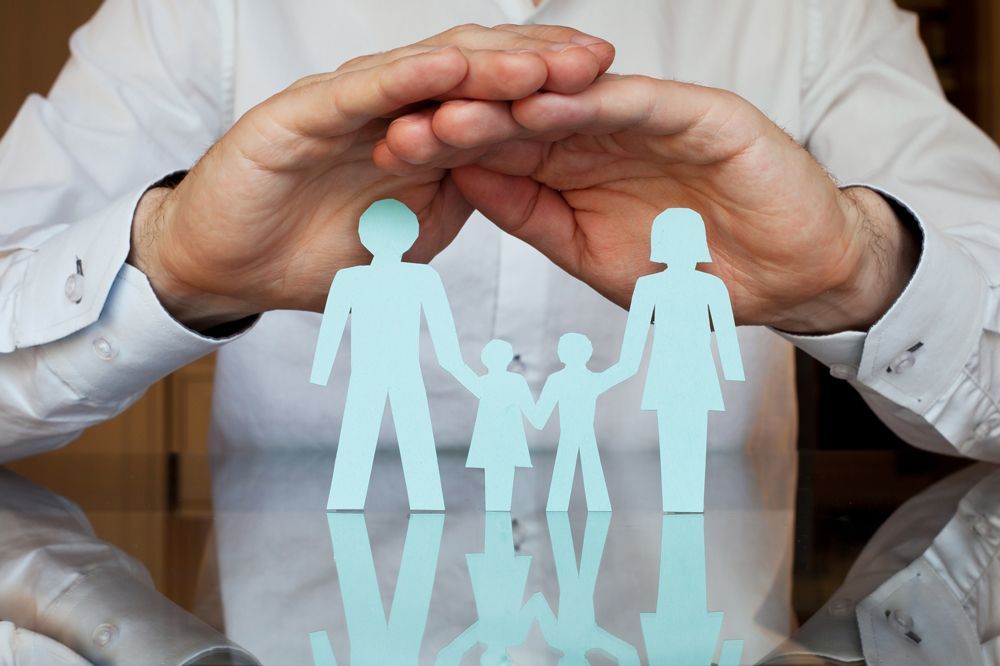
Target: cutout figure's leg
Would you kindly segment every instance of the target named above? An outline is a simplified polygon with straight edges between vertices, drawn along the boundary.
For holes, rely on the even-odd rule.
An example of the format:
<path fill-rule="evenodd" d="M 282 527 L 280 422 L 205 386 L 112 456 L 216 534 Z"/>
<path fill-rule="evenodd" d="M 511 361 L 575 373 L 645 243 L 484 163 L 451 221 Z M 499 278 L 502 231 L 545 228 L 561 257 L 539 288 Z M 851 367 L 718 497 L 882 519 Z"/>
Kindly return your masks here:
<path fill-rule="evenodd" d="M 596 440 L 592 435 L 587 437 L 581 447 L 580 454 L 580 465 L 588 511 L 612 511 L 602 464 L 597 446 Z"/>
<path fill-rule="evenodd" d="M 512 465 L 499 469 L 485 468 L 485 511 L 509 512 L 511 508 L 515 470 Z"/>
<path fill-rule="evenodd" d="M 327 510 L 363 510 L 369 485 L 379 432 L 386 402 L 387 388 L 364 378 L 351 377 L 348 388 L 339 441 L 335 461 Z"/>
<path fill-rule="evenodd" d="M 425 387 L 420 374 L 401 378 L 389 393 L 389 398 L 403 471 L 411 510 L 426 511 L 441 511 L 445 509 L 435 444 Z"/>
<path fill-rule="evenodd" d="M 313 661 L 314 666 L 338 666 L 326 631 L 318 631 L 309 633 L 309 638 Z"/>
<path fill-rule="evenodd" d="M 560 436 L 554 463 L 549 493 L 547 502 L 546 511 L 567 511 L 569 507 L 579 448 L 576 441 Z"/>
<path fill-rule="evenodd" d="M 670 409 L 658 411 L 663 512 L 682 513 L 702 513 L 704 509 L 707 445 L 707 412 L 699 409 Z"/>

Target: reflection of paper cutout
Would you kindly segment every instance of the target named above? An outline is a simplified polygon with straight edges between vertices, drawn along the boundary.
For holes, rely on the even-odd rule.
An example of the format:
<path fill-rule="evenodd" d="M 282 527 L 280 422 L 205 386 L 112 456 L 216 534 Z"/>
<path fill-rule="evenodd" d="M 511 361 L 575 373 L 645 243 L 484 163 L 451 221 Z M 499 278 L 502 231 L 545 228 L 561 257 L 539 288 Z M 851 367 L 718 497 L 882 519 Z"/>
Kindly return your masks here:
<path fill-rule="evenodd" d="M 569 504 L 578 456 L 588 511 L 610 511 L 611 507 L 595 434 L 595 415 L 597 398 L 619 381 L 606 371 L 597 374 L 586 367 L 593 350 L 590 340 L 582 334 L 568 333 L 561 337 L 558 344 L 558 354 L 565 367 L 549 376 L 542 390 L 536 409 L 530 419 L 537 428 L 543 427 L 558 404 L 559 410 L 560 433 L 546 510 L 550 511 L 567 511 Z"/>
<path fill-rule="evenodd" d="M 330 513 L 328 521 L 350 645 L 350 664 L 360 666 L 381 666 L 385 664 L 417 664 L 429 611 L 444 523 L 444 514 L 414 514 L 410 515 L 394 594 L 387 621 L 382 602 L 364 515 L 355 513 Z M 326 631 L 310 633 L 314 662 L 318 666 L 332 666 L 336 664 Z"/>
<path fill-rule="evenodd" d="M 553 561 L 556 569 L 559 593 L 558 614 L 554 614 L 546 603 L 539 612 L 539 625 L 546 642 L 553 648 L 564 653 L 558 663 L 562 666 L 585 666 L 589 663 L 586 656 L 590 650 L 602 650 L 622 665 L 639 665 L 638 654 L 633 646 L 597 625 L 594 607 L 594 594 L 611 516 L 609 512 L 592 512 L 587 514 L 580 560 L 578 567 L 568 514 L 564 512 L 548 512 L 547 516 L 552 548 Z"/>
<path fill-rule="evenodd" d="M 743 647 L 743 640 L 727 640 L 723 642 L 718 662 L 718 666 L 740 666 Z"/>
<path fill-rule="evenodd" d="M 711 664 L 723 622 L 723 612 L 707 612 L 707 591 L 704 534 L 704 515 L 664 515 L 662 522 L 660 576 L 656 612 L 639 614 L 649 662 L 653 664 Z M 732 645 L 723 648 L 723 656 L 731 661 L 735 654 L 736 662 L 718 662 L 739 664 L 742 641 L 726 641 Z"/>
<path fill-rule="evenodd" d="M 534 400 L 524 376 L 509 371 L 508 367 L 513 359 L 513 350 L 510 344 L 501 340 L 491 340 L 482 350 L 482 360 L 488 372 L 474 382 L 472 389 L 480 401 L 466 465 L 471 468 L 483 468 L 485 479 L 485 507 L 487 511 L 510 511 L 514 476 L 517 467 L 532 467 L 524 425 L 524 415 L 534 412 Z"/>
<path fill-rule="evenodd" d="M 326 385 L 349 315 L 351 320 L 351 370 L 328 506 L 328 510 L 363 510 L 382 419 L 387 399 L 395 422 L 398 444 L 411 510 L 444 510 L 444 503 L 426 392 L 419 363 L 419 338 L 422 310 L 441 366 L 469 387 L 475 376 L 462 359 L 455 325 L 440 277 L 432 267 L 400 260 L 417 238 L 419 225 L 415 215 L 399 201 L 388 199 L 374 202 L 362 215 L 358 226 L 362 244 L 374 255 L 371 265 L 340 269 L 332 282 L 319 334 L 311 377 L 312 383 Z"/>
<path fill-rule="evenodd" d="M 649 366 L 641 409 L 657 411 L 659 428 L 663 509 L 669 512 L 703 512 L 704 504 L 708 411 L 725 409 L 711 346 L 711 331 L 713 327 L 724 376 L 728 380 L 743 381 L 744 374 L 729 294 L 723 280 L 697 269 L 697 263 L 711 261 L 702 217 L 691 209 L 667 209 L 654 218 L 651 235 L 651 261 L 670 265 L 668 269 L 639 278 L 635 286 L 624 335 L 620 362 L 609 371 L 622 379 L 637 373 L 649 333 L 650 322 L 655 318 Z"/>
<path fill-rule="evenodd" d="M 545 606 L 544 598 L 539 594 L 534 595 L 527 604 L 521 604 L 531 562 L 531 556 L 516 555 L 514 551 L 511 516 L 506 512 L 487 512 L 485 519 L 484 553 L 466 555 L 469 573 L 474 593 L 478 620 L 438 653 L 436 666 L 458 665 L 465 653 L 479 642 L 487 647 L 481 659 L 482 664 L 509 664 L 507 650 L 524 642 L 540 609 Z"/>

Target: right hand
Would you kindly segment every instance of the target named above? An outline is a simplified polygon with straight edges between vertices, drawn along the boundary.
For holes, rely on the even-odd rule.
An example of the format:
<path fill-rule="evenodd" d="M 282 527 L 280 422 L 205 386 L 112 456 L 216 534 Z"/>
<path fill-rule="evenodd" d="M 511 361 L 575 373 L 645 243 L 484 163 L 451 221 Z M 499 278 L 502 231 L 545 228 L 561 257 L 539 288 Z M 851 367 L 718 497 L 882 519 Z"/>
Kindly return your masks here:
<path fill-rule="evenodd" d="M 570 93 L 582 91 L 609 67 L 614 54 L 612 45 L 569 28 L 550 26 L 461 26 L 411 46 L 350 60 L 334 72 L 307 77 L 249 110 L 204 156 L 175 190 L 151 189 L 137 207 L 130 262 L 146 274 L 162 303 L 181 323 L 203 329 L 271 309 L 322 310 L 333 274 L 340 268 L 366 263 L 370 258 L 357 237 L 357 219 L 372 201 L 389 197 L 400 199 L 417 213 L 422 233 L 406 259 L 427 262 L 451 242 L 472 211 L 438 160 L 413 173 L 393 177 L 372 163 L 372 148 L 384 135 L 389 119 L 425 102 L 451 99 L 516 100 L 542 89 Z M 461 151 L 451 151 L 450 162 L 462 161 Z M 470 152 L 470 162 L 482 152 Z"/>

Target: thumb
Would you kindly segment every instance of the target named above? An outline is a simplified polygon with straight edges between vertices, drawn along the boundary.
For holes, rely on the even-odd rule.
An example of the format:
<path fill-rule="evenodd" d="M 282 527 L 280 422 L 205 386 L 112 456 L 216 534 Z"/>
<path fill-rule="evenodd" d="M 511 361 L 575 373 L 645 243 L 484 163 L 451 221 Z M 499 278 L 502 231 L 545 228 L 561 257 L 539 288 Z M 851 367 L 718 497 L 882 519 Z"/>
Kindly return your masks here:
<path fill-rule="evenodd" d="M 581 244 L 573 210 L 560 193 L 528 177 L 502 174 L 477 165 L 455 167 L 451 172 L 451 178 L 468 203 L 481 212 L 502 230 L 529 243 L 566 271 L 575 274 L 579 273 Z"/>

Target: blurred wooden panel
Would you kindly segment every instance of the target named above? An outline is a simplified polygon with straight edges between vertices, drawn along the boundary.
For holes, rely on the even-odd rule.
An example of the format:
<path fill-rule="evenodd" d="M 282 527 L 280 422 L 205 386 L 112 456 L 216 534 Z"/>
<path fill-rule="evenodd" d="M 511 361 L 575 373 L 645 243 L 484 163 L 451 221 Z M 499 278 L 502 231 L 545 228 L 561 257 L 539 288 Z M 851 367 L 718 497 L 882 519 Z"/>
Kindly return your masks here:
<path fill-rule="evenodd" d="M 191 364 L 172 375 L 168 383 L 170 394 L 169 450 L 173 457 L 176 472 L 174 494 L 176 508 L 184 512 L 208 512 L 211 508 L 210 473 L 207 455 L 207 435 L 210 419 L 210 409 L 215 356 L 211 355 Z"/>
<path fill-rule="evenodd" d="M 6 129 L 25 98 L 32 92 L 45 94 L 69 56 L 68 39 L 73 30 L 89 18 L 100 4 L 100 0 L 0 0 L 0 128 Z"/>

